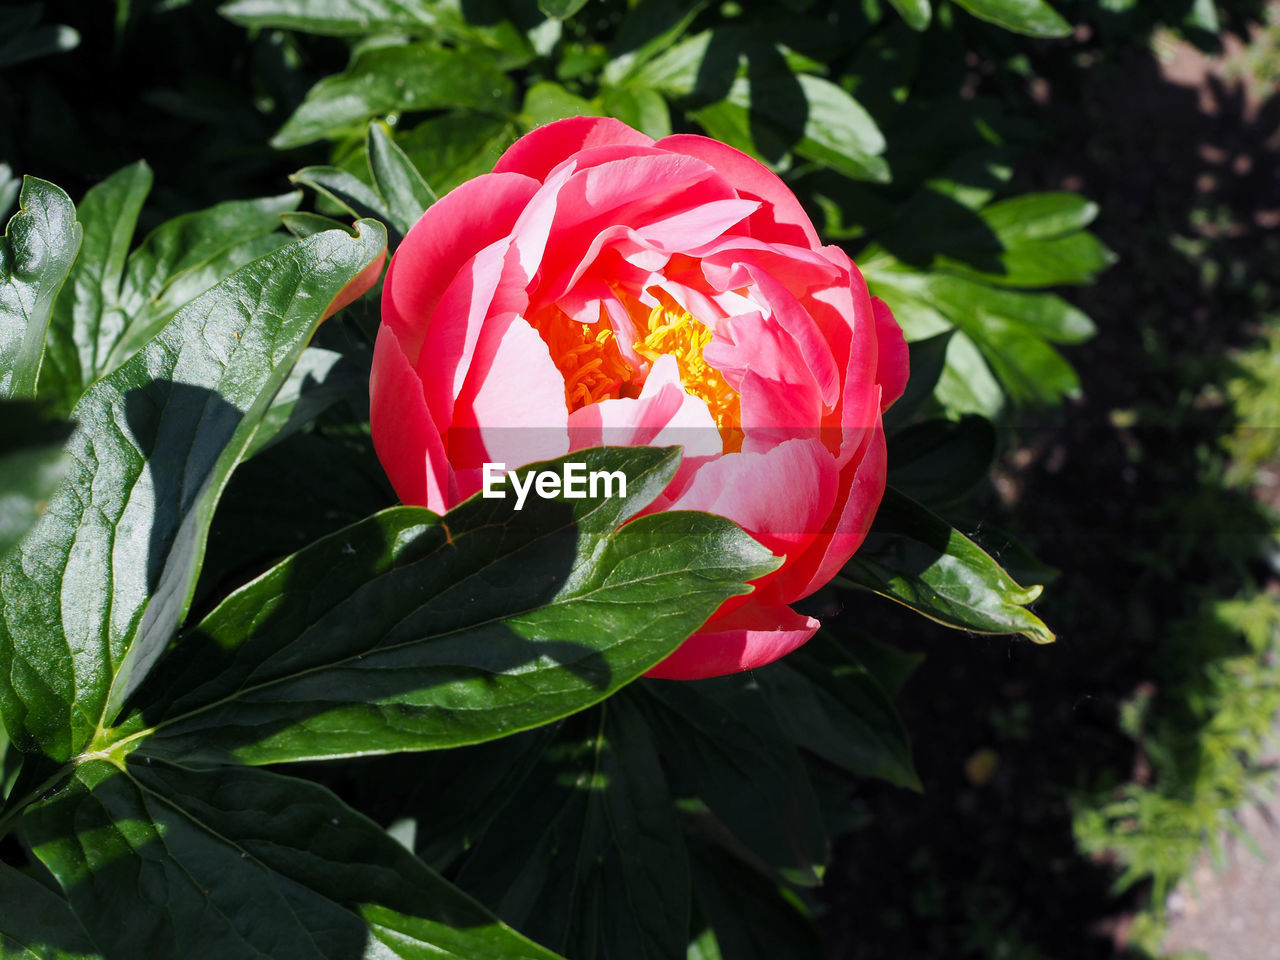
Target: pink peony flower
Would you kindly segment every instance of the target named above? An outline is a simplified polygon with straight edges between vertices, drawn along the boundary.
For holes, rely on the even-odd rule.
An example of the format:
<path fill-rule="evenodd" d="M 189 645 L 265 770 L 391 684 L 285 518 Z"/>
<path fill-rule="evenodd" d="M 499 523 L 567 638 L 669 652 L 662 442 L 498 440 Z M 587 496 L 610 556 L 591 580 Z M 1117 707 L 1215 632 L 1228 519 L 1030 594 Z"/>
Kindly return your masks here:
<path fill-rule="evenodd" d="M 883 493 L 887 471 L 881 413 L 901 394 L 907 380 L 907 351 L 900 329 L 843 250 L 822 244 L 801 205 L 780 179 L 754 160 L 716 140 L 680 134 L 656 142 L 616 120 L 578 117 L 543 126 L 515 142 L 490 173 L 463 184 L 430 208 L 397 249 L 387 275 L 371 380 L 371 430 L 378 455 L 402 501 L 442 512 L 481 490 L 483 464 L 501 462 L 509 468 L 599 445 L 683 445 L 685 460 L 652 510 L 699 509 L 728 517 L 786 561 L 777 571 L 754 582 L 754 593 L 728 601 L 650 676 L 692 680 L 768 664 L 807 641 L 820 624 L 788 606 L 824 585 L 861 545 Z"/>

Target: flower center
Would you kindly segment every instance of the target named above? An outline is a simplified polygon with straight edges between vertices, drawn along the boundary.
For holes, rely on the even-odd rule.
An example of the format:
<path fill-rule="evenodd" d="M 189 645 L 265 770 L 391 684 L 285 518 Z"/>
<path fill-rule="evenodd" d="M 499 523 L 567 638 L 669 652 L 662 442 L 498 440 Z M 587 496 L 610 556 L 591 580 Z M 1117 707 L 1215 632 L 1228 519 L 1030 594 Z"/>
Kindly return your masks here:
<path fill-rule="evenodd" d="M 678 307 L 661 305 L 652 309 L 644 319 L 637 318 L 637 340 L 632 347 L 636 354 L 651 364 L 666 353 L 675 357 L 681 382 L 687 391 L 705 401 L 723 439 L 726 452 L 740 450 L 743 436 L 740 426 L 740 403 L 738 395 L 702 355 L 712 338 L 711 329 Z M 553 361 L 564 379 L 566 402 L 570 412 L 603 400 L 638 395 L 642 381 L 634 367 L 622 356 L 615 333 L 606 320 L 593 324 L 576 323 L 561 314 L 534 324 L 549 349 Z"/>
<path fill-rule="evenodd" d="M 635 371 L 620 354 L 613 330 L 605 323 L 589 324 L 564 322 L 539 325 L 539 331 L 548 346 L 555 365 L 564 378 L 566 402 L 571 412 L 589 404 L 620 396 L 624 384 L 632 382 Z"/>
<path fill-rule="evenodd" d="M 644 325 L 638 331 L 642 336 L 634 345 L 635 351 L 651 363 L 664 354 L 672 355 L 676 360 L 680 378 L 686 391 L 704 400 L 724 439 L 727 451 L 740 449 L 742 437 L 740 427 L 740 403 L 738 395 L 715 368 L 706 362 L 702 353 L 712 339 L 712 330 L 686 311 L 660 304 L 650 312 Z"/>

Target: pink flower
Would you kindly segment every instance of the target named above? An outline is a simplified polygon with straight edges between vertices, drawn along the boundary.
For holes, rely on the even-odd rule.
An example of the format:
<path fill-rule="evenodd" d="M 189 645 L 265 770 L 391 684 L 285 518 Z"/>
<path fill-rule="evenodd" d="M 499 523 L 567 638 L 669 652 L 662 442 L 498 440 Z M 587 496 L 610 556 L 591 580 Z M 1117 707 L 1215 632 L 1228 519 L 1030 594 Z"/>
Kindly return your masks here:
<path fill-rule="evenodd" d="M 401 500 L 443 512 L 481 489 L 483 464 L 503 461 L 508 469 L 594 445 L 678 444 L 686 451 L 681 468 L 652 510 L 700 509 L 730 518 L 786 561 L 745 596 L 729 600 L 650 676 L 684 679 L 720 675 L 769 663 L 806 642 L 820 624 L 788 606 L 827 583 L 861 544 L 884 492 L 886 463 L 881 414 L 901 393 L 907 380 L 907 350 L 900 330 L 883 302 L 870 297 L 860 272 L 840 248 L 822 245 L 806 213 L 782 181 L 750 157 L 709 138 L 680 134 L 655 142 L 616 120 L 578 117 L 547 125 L 516 141 L 490 173 L 463 184 L 429 209 L 396 251 L 387 275 L 371 380 L 372 431 L 377 452 Z"/>

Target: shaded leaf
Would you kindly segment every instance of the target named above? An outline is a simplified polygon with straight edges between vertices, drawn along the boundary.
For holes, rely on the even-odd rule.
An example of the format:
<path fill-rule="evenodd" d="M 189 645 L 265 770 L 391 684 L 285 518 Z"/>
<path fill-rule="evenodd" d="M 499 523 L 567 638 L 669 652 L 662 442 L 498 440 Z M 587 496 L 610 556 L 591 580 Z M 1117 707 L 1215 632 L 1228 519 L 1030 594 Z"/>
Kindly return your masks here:
<path fill-rule="evenodd" d="M 1027 607 L 1041 593 L 1041 586 L 1020 587 L 984 550 L 935 515 L 889 487 L 879 509 L 871 533 L 836 581 L 865 588 L 905 605 L 944 625 L 979 633 L 1019 633 L 1040 644 L 1055 640 L 1053 633 Z"/>
<path fill-rule="evenodd" d="M 605 956 L 627 960 L 683 960 L 689 923 L 690 880 L 685 846 L 651 732 L 628 697 L 620 695 L 574 725 L 576 735 L 565 736 L 549 749 L 518 795 L 485 834 L 459 873 L 459 885 L 490 905 L 500 917 L 540 941 L 571 957 Z"/>
<path fill-rule="evenodd" d="M 66 472 L 67 461 L 63 454 L 63 444 L 70 432 L 70 424 L 44 422 L 37 404 L 14 402 L 0 402 L 0 557 L 7 554 L 45 511 L 49 499 Z"/>
<path fill-rule="evenodd" d="M 7 164 L 0 163 L 0 217 L 7 215 L 18 197 L 21 186 L 21 180 L 14 176 L 11 167 Z"/>
<path fill-rule="evenodd" d="M 769 72 L 756 77 L 735 79 L 724 101 L 696 111 L 693 115 L 715 136 L 767 159 L 782 149 L 789 149 L 806 158 L 818 161 L 855 180 L 888 181 L 888 167 L 882 156 L 886 141 L 870 115 L 844 90 L 825 79 L 804 74 L 783 76 Z M 760 120 L 773 129 L 761 130 Z"/>
<path fill-rule="evenodd" d="M 986 478 L 996 452 L 996 432 L 990 421 L 981 416 L 967 415 L 957 421 L 934 419 L 910 426 L 895 434 L 889 448 L 889 483 L 904 494 L 932 508 L 942 507 L 962 499 Z"/>
<path fill-rule="evenodd" d="M 46 334 L 56 297 L 72 266 L 82 239 L 82 227 L 76 220 L 76 210 L 67 194 L 55 185 L 33 177 L 23 177 L 19 211 L 9 220 L 4 237 L 0 241 L 0 398 L 34 398 L 45 349 Z"/>
<path fill-rule="evenodd" d="M 886 434 L 891 436 L 908 422 L 920 409 L 933 393 L 945 367 L 947 348 L 954 331 L 948 330 L 933 336 L 908 342 L 910 378 L 903 394 L 884 415 L 883 421 Z"/>
<path fill-rule="evenodd" d="M 621 470 L 627 474 L 626 495 L 531 501 L 517 512 L 512 499 L 475 496 L 441 518 L 418 507 L 391 508 L 306 548 L 229 597 L 172 651 L 124 732 L 153 725 L 146 750 L 176 758 L 262 763 L 457 746 L 499 737 L 562 717 L 597 702 L 662 660 L 727 598 L 747 591 L 744 583 L 777 566 L 775 558 L 726 520 L 699 513 L 657 513 L 615 528 L 656 498 L 678 466 L 678 449 L 599 448 L 569 455 L 588 472 Z"/>
<path fill-rule="evenodd" d="M 70 783 L 25 814 L 24 825 L 35 852 L 56 876 L 89 933 L 111 956 L 235 960 L 273 956 L 340 960 L 443 957 L 464 960 L 555 960 L 555 956 L 502 925 L 479 905 L 446 882 L 374 824 L 322 788 L 294 778 L 243 768 L 197 771 L 142 759 L 124 766 L 94 759 L 78 766 Z M 155 896 L 163 896 L 164 910 L 156 909 Z"/>
<path fill-rule="evenodd" d="M 609 62 L 605 66 L 600 79 L 607 85 L 623 85 L 638 68 L 669 49 L 685 32 L 700 12 L 707 6 L 708 0 L 642 0 L 629 9 L 618 31 Z"/>
<path fill-rule="evenodd" d="M 308 92 L 307 97 L 271 140 L 278 149 L 296 147 L 362 127 L 372 118 L 394 113 L 463 107 L 504 115 L 510 110 L 513 84 L 489 55 L 475 51 L 448 49 L 425 43 L 372 47 L 359 52 L 343 73 L 322 79 Z"/>
<path fill-rule="evenodd" d="M 950 417 L 973 413 L 996 421 L 1005 407 L 1005 394 L 979 349 L 967 335 L 959 331 L 948 341 L 945 367 L 934 391 L 935 398 Z"/>
<path fill-rule="evenodd" d="M 141 161 L 119 170 L 87 192 L 76 209 L 83 229 L 83 240 L 63 294 L 55 302 L 48 333 L 46 361 L 39 386 L 40 394 L 60 401 L 68 409 L 104 369 L 107 357 L 124 329 L 127 320 L 117 308 L 123 270 L 139 212 L 152 184 L 151 170 Z"/>
<path fill-rule="evenodd" d="M 824 960 L 828 956 L 813 921 L 796 898 L 783 888 L 709 843 L 690 839 L 696 903 L 706 926 L 699 937 L 701 953 L 691 953 L 689 957 L 716 960 L 779 960 L 779 945 L 785 945 L 786 960 Z"/>
<path fill-rule="evenodd" d="M 81 38 L 76 30 L 66 25 L 39 25 L 42 9 L 42 3 L 16 5 L 6 10 L 0 10 L 0 69 L 52 54 L 69 51 L 78 46 Z"/>
<path fill-rule="evenodd" d="M 64 761 L 86 746 L 145 674 L 183 618 L 196 581 L 212 511 L 229 474 L 244 453 L 272 399 L 333 299 L 385 249 L 385 233 L 377 223 L 365 223 L 358 240 L 336 231 L 300 241 L 243 268 L 183 309 L 142 351 L 90 389 L 74 410 L 79 426 L 69 442 L 70 470 L 38 524 L 0 568 L 0 690 L 8 732 L 18 747 Z"/>
<path fill-rule="evenodd" d="M 643 701 L 663 751 L 677 795 L 699 797 L 734 837 L 780 875 L 795 883 L 812 887 L 820 883 L 826 859 L 826 840 L 817 803 L 802 763 L 760 689 L 747 674 L 693 682 L 647 680 L 642 689 L 650 695 Z"/>
<path fill-rule="evenodd" d="M 912 765 L 906 733 L 887 696 L 870 673 L 833 643 L 815 637 L 802 652 L 753 672 L 781 727 L 794 743 L 857 775 L 879 777 L 895 784 L 920 790 L 920 783 Z M 817 647 L 827 647 L 825 660 L 816 658 Z"/>
<path fill-rule="evenodd" d="M 89 960 L 100 956 L 63 897 L 4 863 L 0 863 L 0 960 Z"/>

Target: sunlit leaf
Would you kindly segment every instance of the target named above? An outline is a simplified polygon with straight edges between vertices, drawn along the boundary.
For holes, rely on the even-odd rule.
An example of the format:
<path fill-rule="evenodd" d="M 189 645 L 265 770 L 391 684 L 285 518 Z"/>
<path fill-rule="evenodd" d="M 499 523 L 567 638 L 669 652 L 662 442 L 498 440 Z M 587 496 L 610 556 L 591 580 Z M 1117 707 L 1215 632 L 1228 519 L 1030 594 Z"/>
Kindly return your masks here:
<path fill-rule="evenodd" d="M 54 303 L 79 249 L 83 232 L 74 206 L 65 192 L 51 183 L 31 177 L 23 178 L 19 211 L 9 220 L 4 237 L 0 239 L 0 398 L 34 398 L 45 349 L 46 336 Z"/>
<path fill-rule="evenodd" d="M 359 239 L 336 231 L 300 241 L 243 268 L 183 309 L 141 352 L 91 388 L 73 411 L 79 426 L 69 442 L 70 470 L 32 531 L 0 567 L 0 691 L 6 726 L 17 747 L 65 761 L 86 746 L 145 675 L 185 615 L 200 567 L 208 525 L 222 487 L 250 443 L 268 406 L 330 304 L 349 281 L 385 250 L 385 233 L 377 223 L 364 223 Z"/>
<path fill-rule="evenodd" d="M 776 566 L 770 554 L 721 517 L 690 513 L 657 513 L 613 529 L 656 497 L 677 467 L 678 453 L 650 448 L 600 448 L 571 455 L 587 472 L 623 470 L 627 477 L 625 497 L 599 490 L 581 499 L 540 499 L 516 511 L 512 498 L 471 498 L 442 518 L 416 506 L 389 509 L 302 550 L 229 597 L 170 653 L 125 731 L 152 726 L 146 750 L 176 758 L 255 763 L 449 747 L 487 740 L 554 720 L 597 702 L 659 662 L 730 596 L 746 592 L 745 582 Z"/>
<path fill-rule="evenodd" d="M 869 536 L 845 568 L 840 579 L 892 599 L 944 625 L 979 633 L 1019 633 L 1040 644 L 1055 640 L 1053 633 L 1026 607 L 1041 594 L 1041 586 L 1021 587 L 979 546 L 932 513 L 891 488 L 886 493 Z"/>
<path fill-rule="evenodd" d="M 511 930 L 423 864 L 377 826 L 324 789 L 298 779 L 243 767 L 199 771 L 141 758 L 124 767 L 98 759 L 78 765 L 70 783 L 24 816 L 26 831 L 35 850 L 63 886 L 77 914 L 95 941 L 112 957 L 216 957 L 226 959 L 296 956 L 341 960 L 452 958 L 459 960 L 558 960 L 554 955 Z M 163 891 L 164 909 L 155 908 L 156 891 Z"/>

